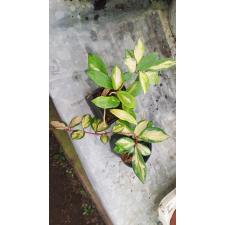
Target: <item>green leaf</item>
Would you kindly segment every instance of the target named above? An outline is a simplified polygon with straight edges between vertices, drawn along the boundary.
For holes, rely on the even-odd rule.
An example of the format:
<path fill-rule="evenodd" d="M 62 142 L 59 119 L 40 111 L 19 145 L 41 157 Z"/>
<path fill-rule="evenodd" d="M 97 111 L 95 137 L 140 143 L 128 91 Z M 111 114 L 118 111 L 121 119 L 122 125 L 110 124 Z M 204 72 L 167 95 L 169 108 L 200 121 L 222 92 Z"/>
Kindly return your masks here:
<path fill-rule="evenodd" d="M 136 147 L 137 147 L 138 151 L 144 156 L 147 156 L 151 154 L 151 150 L 146 146 L 142 144 L 138 143 Z"/>
<path fill-rule="evenodd" d="M 89 114 L 87 114 L 83 116 L 82 121 L 82 127 L 85 128 L 89 127 L 91 123 L 92 118 L 91 117 Z"/>
<path fill-rule="evenodd" d="M 141 121 L 140 121 L 136 127 L 134 131 L 134 133 L 137 137 L 138 136 L 148 127 L 149 121 L 145 120 Z"/>
<path fill-rule="evenodd" d="M 133 51 L 126 50 L 125 53 L 125 64 L 127 67 L 129 71 L 129 72 L 134 73 L 136 70 L 136 60 L 134 59 L 134 55 Z"/>
<path fill-rule="evenodd" d="M 168 58 L 165 58 L 157 61 L 149 67 L 150 70 L 155 71 L 164 70 L 169 68 L 175 65 L 176 63 L 176 61 L 172 59 Z"/>
<path fill-rule="evenodd" d="M 147 74 L 143 72 L 139 72 L 139 79 L 143 90 L 144 94 L 146 93 L 149 86 L 149 80 Z"/>
<path fill-rule="evenodd" d="M 139 93 L 140 95 L 142 91 L 142 87 L 140 81 L 136 81 L 128 87 L 127 92 L 135 97 L 139 95 Z"/>
<path fill-rule="evenodd" d="M 74 130 L 71 134 L 71 138 L 74 140 L 83 138 L 85 134 L 86 133 L 82 130 Z"/>
<path fill-rule="evenodd" d="M 144 132 L 140 135 L 140 139 L 144 141 L 152 143 L 161 142 L 167 139 L 168 139 L 169 136 L 165 133 L 162 129 L 154 127 L 148 127 L 147 129 L 143 131 Z"/>
<path fill-rule="evenodd" d="M 99 71 L 91 70 L 90 70 L 86 71 L 86 72 L 90 79 L 92 79 L 98 86 L 106 88 L 112 89 L 112 81 L 110 77 L 104 73 L 103 73 Z"/>
<path fill-rule="evenodd" d="M 93 118 L 91 122 L 91 126 L 94 132 L 95 131 L 96 133 L 98 126 L 98 124 L 102 121 L 100 119 L 94 118 Z"/>
<path fill-rule="evenodd" d="M 88 56 L 88 69 L 91 70 L 99 71 L 105 74 L 108 74 L 107 69 L 103 61 L 99 56 L 92 54 L 89 53 Z"/>
<path fill-rule="evenodd" d="M 66 129 L 67 127 L 65 124 L 65 123 L 57 121 L 51 121 L 50 123 L 55 129 L 62 130 Z"/>
<path fill-rule="evenodd" d="M 118 98 L 114 96 L 102 96 L 98 97 L 92 100 L 93 103 L 97 106 L 101 108 L 107 109 L 108 108 L 115 108 L 119 106 L 120 104 L 120 102 Z"/>
<path fill-rule="evenodd" d="M 100 137 L 101 142 L 104 144 L 106 144 L 109 140 L 109 138 L 106 134 L 102 134 Z"/>
<path fill-rule="evenodd" d="M 132 95 L 125 91 L 118 91 L 117 94 L 117 96 L 124 106 L 128 107 L 129 108 L 133 108 L 131 109 L 135 108 L 135 99 Z"/>
<path fill-rule="evenodd" d="M 132 78 L 132 74 L 129 72 L 124 73 L 122 74 L 124 82 L 127 81 L 128 81 Z"/>
<path fill-rule="evenodd" d="M 80 116 L 76 116 L 73 118 L 72 119 L 69 124 L 69 127 L 72 128 L 80 124 L 82 120 L 82 117 Z"/>
<path fill-rule="evenodd" d="M 134 111 L 134 109 L 129 108 L 123 105 L 122 104 L 122 109 L 129 113 L 131 115 L 136 119 L 136 115 Z"/>
<path fill-rule="evenodd" d="M 137 62 L 138 64 L 139 62 L 143 56 L 144 54 L 144 45 L 142 41 L 140 40 L 142 39 L 139 39 L 134 49 L 134 55 Z"/>
<path fill-rule="evenodd" d="M 159 82 L 160 78 L 158 74 L 158 72 L 152 71 L 147 71 L 149 72 L 145 72 L 148 77 L 149 81 L 149 83 L 153 85 L 157 85 Z"/>
<path fill-rule="evenodd" d="M 120 109 L 111 109 L 110 112 L 120 119 L 123 120 L 127 121 L 128 122 L 133 124 L 137 124 L 136 119 L 131 115 L 125 111 Z"/>
<path fill-rule="evenodd" d="M 149 69 L 157 60 L 157 56 L 156 53 L 151 53 L 143 57 L 140 61 L 137 66 L 137 70 L 140 71 L 145 71 Z"/>
<path fill-rule="evenodd" d="M 135 143 L 133 139 L 126 137 L 122 137 L 124 138 L 120 138 L 115 144 L 115 145 L 120 147 L 126 150 L 130 149 L 130 148 L 134 147 Z"/>
<path fill-rule="evenodd" d="M 109 128 L 109 126 L 106 122 L 102 121 L 99 123 L 98 122 L 97 131 L 99 132 L 103 131 Z"/>
<path fill-rule="evenodd" d="M 141 182 L 144 183 L 145 179 L 146 179 L 147 169 L 144 161 L 142 156 L 137 149 L 138 148 L 135 148 L 133 157 L 132 158 L 132 165 L 134 172 Z"/>
<path fill-rule="evenodd" d="M 112 71 L 112 85 L 114 90 L 118 90 L 123 84 L 123 77 L 120 69 L 118 68 L 120 67 L 115 66 Z"/>

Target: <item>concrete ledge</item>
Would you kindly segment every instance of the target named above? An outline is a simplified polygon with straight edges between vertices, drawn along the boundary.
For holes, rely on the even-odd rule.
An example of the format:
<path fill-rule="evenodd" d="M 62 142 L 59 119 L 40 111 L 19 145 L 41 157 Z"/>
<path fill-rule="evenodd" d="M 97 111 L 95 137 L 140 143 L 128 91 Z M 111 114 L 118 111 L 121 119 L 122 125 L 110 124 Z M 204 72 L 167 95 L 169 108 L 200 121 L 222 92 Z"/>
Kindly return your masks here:
<path fill-rule="evenodd" d="M 53 129 L 52 131 L 60 144 L 62 146 L 65 156 L 72 166 L 75 173 L 80 180 L 82 184 L 85 189 L 90 195 L 96 207 L 103 219 L 106 225 L 113 225 L 102 204 L 100 200 L 93 189 L 91 185 L 83 168 L 76 152 L 67 133 L 65 132 Z M 50 98 L 49 103 L 49 121 L 56 120 L 61 120 L 52 100 Z"/>

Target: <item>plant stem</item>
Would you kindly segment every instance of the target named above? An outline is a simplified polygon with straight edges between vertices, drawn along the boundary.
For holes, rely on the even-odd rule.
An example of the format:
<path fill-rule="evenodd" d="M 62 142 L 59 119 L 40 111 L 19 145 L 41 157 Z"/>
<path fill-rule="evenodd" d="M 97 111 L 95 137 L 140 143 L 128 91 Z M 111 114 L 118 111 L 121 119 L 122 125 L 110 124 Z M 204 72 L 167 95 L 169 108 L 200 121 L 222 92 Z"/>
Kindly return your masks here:
<path fill-rule="evenodd" d="M 94 132 L 83 130 L 85 133 L 95 135 L 109 134 L 113 134 L 113 132 L 112 131 L 102 132 Z M 126 133 L 120 132 L 122 133 L 114 133 L 116 134 L 127 135 L 131 136 L 134 134 L 132 133 Z M 69 132 L 73 132 L 75 130 L 68 128 L 66 128 L 65 131 Z M 136 136 L 135 135 L 134 139 L 138 140 L 138 137 Z"/>
<path fill-rule="evenodd" d="M 105 121 L 106 117 L 106 109 L 104 109 L 103 116 L 103 122 L 106 123 L 106 119 Z"/>
<path fill-rule="evenodd" d="M 94 132 L 96 133 L 87 131 L 84 130 L 85 133 L 95 135 L 109 134 L 113 133 L 111 132 Z"/>
<path fill-rule="evenodd" d="M 116 94 L 118 92 L 112 92 L 108 95 Z"/>

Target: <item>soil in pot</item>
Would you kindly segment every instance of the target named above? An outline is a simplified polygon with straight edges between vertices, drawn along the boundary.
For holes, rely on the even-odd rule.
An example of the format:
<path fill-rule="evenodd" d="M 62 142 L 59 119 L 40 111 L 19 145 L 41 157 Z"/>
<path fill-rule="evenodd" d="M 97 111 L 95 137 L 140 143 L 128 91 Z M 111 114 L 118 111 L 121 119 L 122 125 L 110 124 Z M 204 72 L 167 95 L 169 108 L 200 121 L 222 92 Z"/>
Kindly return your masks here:
<path fill-rule="evenodd" d="M 132 155 L 124 154 L 120 155 L 119 155 L 121 159 L 127 166 L 132 167 Z M 118 134 L 113 134 L 111 137 L 110 141 L 110 145 L 112 152 L 115 145 L 116 141 L 123 137 L 124 137 L 124 135 Z M 143 142 L 139 142 L 142 144 L 146 146 L 152 150 L 152 145 L 151 143 Z M 150 157 L 150 155 L 148 156 L 143 156 L 144 161 L 147 162 Z"/>
<path fill-rule="evenodd" d="M 96 106 L 91 101 L 95 98 L 101 96 L 104 89 L 105 88 L 98 88 L 91 94 L 90 94 L 85 97 L 86 101 L 95 117 L 102 120 L 103 119 L 104 111 L 104 110 Z M 114 123 L 117 119 L 107 108 L 106 110 L 106 118 L 105 118 L 108 125 L 110 125 Z M 106 96 L 109 96 L 113 90 L 112 90 L 108 92 Z M 116 108 L 120 109 L 122 108 L 121 104 Z M 124 88 L 122 88 L 122 90 L 127 90 Z"/>

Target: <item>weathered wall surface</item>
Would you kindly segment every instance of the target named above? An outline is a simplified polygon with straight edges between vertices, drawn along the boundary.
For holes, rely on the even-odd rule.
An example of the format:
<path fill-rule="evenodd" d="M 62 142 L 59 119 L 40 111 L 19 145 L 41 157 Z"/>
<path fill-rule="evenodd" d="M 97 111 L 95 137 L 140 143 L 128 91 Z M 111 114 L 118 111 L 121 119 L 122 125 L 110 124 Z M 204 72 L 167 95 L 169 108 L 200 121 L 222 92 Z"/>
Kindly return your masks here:
<path fill-rule="evenodd" d="M 171 51 L 162 28 L 158 13 L 147 8 L 136 10 L 116 8 L 114 10 L 94 11 L 92 3 L 84 1 L 82 4 L 77 1 L 50 0 L 50 94 L 63 120 L 68 123 L 74 115 L 91 113 L 84 99 L 87 94 L 92 92 L 96 87 L 88 78 L 84 72 L 87 67 L 87 52 L 98 53 L 111 68 L 115 64 L 125 69 L 123 62 L 124 50 L 132 48 L 139 37 L 143 40 L 148 51 L 157 51 L 162 56 L 171 56 Z M 162 73 L 160 85 L 152 88 L 145 96 L 141 95 L 137 100 L 137 111 L 139 119 L 144 112 L 147 119 L 153 120 L 155 124 L 163 128 L 172 137 L 165 142 L 153 145 L 152 155 L 147 164 L 148 172 L 147 179 L 144 185 L 137 179 L 131 169 L 125 166 L 110 150 L 109 145 L 102 145 L 96 137 L 89 136 L 79 141 L 73 142 L 75 148 L 79 156 L 90 181 L 99 196 L 111 219 L 115 225 L 156 225 L 158 221 L 156 208 L 162 196 L 175 186 L 175 106 L 175 70 Z"/>

